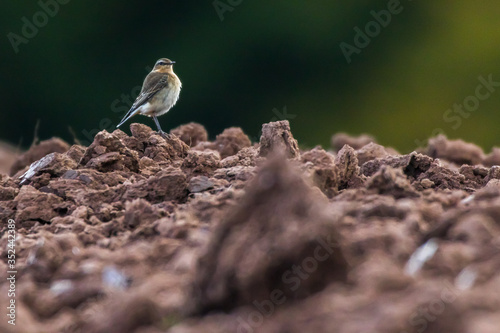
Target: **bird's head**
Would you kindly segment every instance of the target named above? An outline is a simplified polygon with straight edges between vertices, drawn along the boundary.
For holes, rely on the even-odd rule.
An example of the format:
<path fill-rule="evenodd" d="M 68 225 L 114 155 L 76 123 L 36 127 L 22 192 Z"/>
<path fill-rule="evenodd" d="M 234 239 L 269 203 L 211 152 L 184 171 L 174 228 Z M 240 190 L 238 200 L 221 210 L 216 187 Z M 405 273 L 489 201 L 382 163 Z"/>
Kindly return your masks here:
<path fill-rule="evenodd" d="M 173 72 L 173 65 L 175 62 L 176 61 L 172 61 L 166 58 L 160 58 L 155 64 L 153 71 L 154 72 L 168 73 Z"/>

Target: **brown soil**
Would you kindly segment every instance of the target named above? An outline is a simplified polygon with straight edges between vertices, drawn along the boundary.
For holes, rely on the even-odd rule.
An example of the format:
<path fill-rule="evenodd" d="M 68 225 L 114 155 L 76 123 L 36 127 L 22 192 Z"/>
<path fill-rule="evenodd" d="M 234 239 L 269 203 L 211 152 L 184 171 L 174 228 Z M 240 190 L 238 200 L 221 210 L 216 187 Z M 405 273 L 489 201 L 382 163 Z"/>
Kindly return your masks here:
<path fill-rule="evenodd" d="M 17 149 L 14 147 L 6 143 L 0 141 L 0 173 L 9 174 L 10 171 L 13 165 L 16 161 L 18 157 Z"/>
<path fill-rule="evenodd" d="M 12 218 L 16 224 L 16 327 L 9 325 L 3 312 L 0 332 L 180 333 L 195 332 L 379 332 L 383 333 L 448 332 L 497 333 L 500 326 L 500 171 L 500 148 L 487 155 L 476 145 L 440 137 L 430 139 L 428 147 L 404 156 L 375 142 L 369 135 L 355 138 L 340 133 L 332 138 L 332 151 L 319 148 L 300 150 L 287 121 L 264 124 L 260 143 L 252 143 L 239 127 L 227 129 L 210 142 L 203 126 L 193 123 L 176 128 L 167 140 L 145 125 L 131 124 L 132 137 L 117 129 L 114 133 L 99 132 L 90 146 L 68 145 L 57 138 L 41 142 L 11 162 L 10 176 L 0 173 L 0 306 L 6 312 L 7 290 L 7 221 Z"/>

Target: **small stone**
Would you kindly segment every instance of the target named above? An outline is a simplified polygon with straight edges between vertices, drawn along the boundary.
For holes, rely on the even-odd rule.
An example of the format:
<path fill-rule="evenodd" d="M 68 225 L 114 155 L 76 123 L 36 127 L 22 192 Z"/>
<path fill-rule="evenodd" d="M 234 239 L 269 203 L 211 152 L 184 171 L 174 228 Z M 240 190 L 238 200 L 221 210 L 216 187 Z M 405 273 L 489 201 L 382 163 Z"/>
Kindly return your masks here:
<path fill-rule="evenodd" d="M 63 154 L 53 152 L 45 156 L 39 160 L 31 164 L 29 169 L 21 176 L 21 184 L 25 184 L 32 178 L 39 173 L 43 172 L 47 172 L 52 175 L 57 176 L 62 175 L 70 169 L 73 169 L 77 167 L 77 163 L 75 161 Z"/>
<path fill-rule="evenodd" d="M 427 189 L 432 187 L 436 184 L 434 182 L 426 178 L 426 179 L 421 180 L 420 184 L 421 184 L 423 188 Z"/>
<path fill-rule="evenodd" d="M 190 179 L 188 186 L 188 188 L 189 192 L 194 193 L 202 192 L 206 190 L 210 189 L 214 187 L 214 184 L 208 177 L 204 176 L 198 176 Z"/>

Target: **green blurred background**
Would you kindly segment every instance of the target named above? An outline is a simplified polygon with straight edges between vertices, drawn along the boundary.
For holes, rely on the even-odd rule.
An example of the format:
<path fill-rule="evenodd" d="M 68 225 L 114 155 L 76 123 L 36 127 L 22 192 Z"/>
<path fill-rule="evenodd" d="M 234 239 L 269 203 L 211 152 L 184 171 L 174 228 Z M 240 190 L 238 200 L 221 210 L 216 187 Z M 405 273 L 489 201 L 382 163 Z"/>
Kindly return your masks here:
<path fill-rule="evenodd" d="M 263 122 L 287 118 L 299 143 L 306 146 L 322 145 L 328 147 L 331 134 L 342 131 L 353 134 L 370 133 L 382 144 L 392 146 L 404 153 L 424 144 L 428 137 L 439 132 L 479 144 L 488 151 L 492 146 L 500 146 L 498 127 L 500 123 L 500 86 L 474 106 L 474 97 L 480 76 L 500 82 L 499 62 L 500 58 L 500 3 L 494 0 L 460 2 L 449 0 L 431 2 L 404 0 L 399 4 L 398 11 L 384 27 L 369 24 L 374 18 L 372 11 L 379 12 L 397 4 L 393 1 L 295 1 L 291 0 L 151 1 L 117 1 L 90 2 L 65 0 L 53 17 L 39 13 L 43 6 L 37 1 L 9 1 L 3 3 L 0 23 L 3 33 L 0 61 L 2 68 L 1 86 L 0 139 L 25 147 L 31 143 L 36 122 L 40 121 L 39 135 L 42 140 L 56 135 L 73 143 L 70 126 L 82 142 L 87 143 L 99 129 L 113 130 L 138 93 L 145 76 L 159 57 L 166 57 L 178 61 L 174 68 L 184 84 L 178 104 L 159 120 L 165 131 L 192 120 L 204 124 L 212 138 L 228 126 L 240 126 L 256 141 Z M 343 42 L 354 46 L 357 27 L 364 31 L 368 24 L 372 38 L 347 60 L 340 46 Z M 13 48 L 12 33 L 23 38 L 23 17 L 41 26 L 34 36 Z M 467 97 L 470 111 L 447 112 L 455 103 L 462 104 Z M 138 116 L 132 120 L 154 126 L 151 119 Z M 130 121 L 122 128 L 128 132 Z M 41 0 L 48 4 L 56 0 Z"/>

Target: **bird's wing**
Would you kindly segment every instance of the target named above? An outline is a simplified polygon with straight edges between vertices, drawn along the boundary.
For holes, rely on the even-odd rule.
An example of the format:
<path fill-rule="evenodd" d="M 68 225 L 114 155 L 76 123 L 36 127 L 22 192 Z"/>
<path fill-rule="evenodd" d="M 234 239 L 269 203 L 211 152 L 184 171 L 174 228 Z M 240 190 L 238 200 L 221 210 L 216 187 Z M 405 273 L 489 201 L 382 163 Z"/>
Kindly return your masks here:
<path fill-rule="evenodd" d="M 141 92 L 136 99 L 131 108 L 127 113 L 122 120 L 117 126 L 118 127 L 120 126 L 130 118 L 138 112 L 138 108 L 146 103 L 157 93 L 164 88 L 168 87 L 168 74 L 163 73 L 159 73 L 153 72 L 148 75 L 145 80 Z"/>
<path fill-rule="evenodd" d="M 154 72 L 149 74 L 146 78 L 141 92 L 135 101 L 130 110 L 134 110 L 136 109 L 148 101 L 159 91 L 168 86 L 168 74 L 164 73 L 158 73 Z"/>

